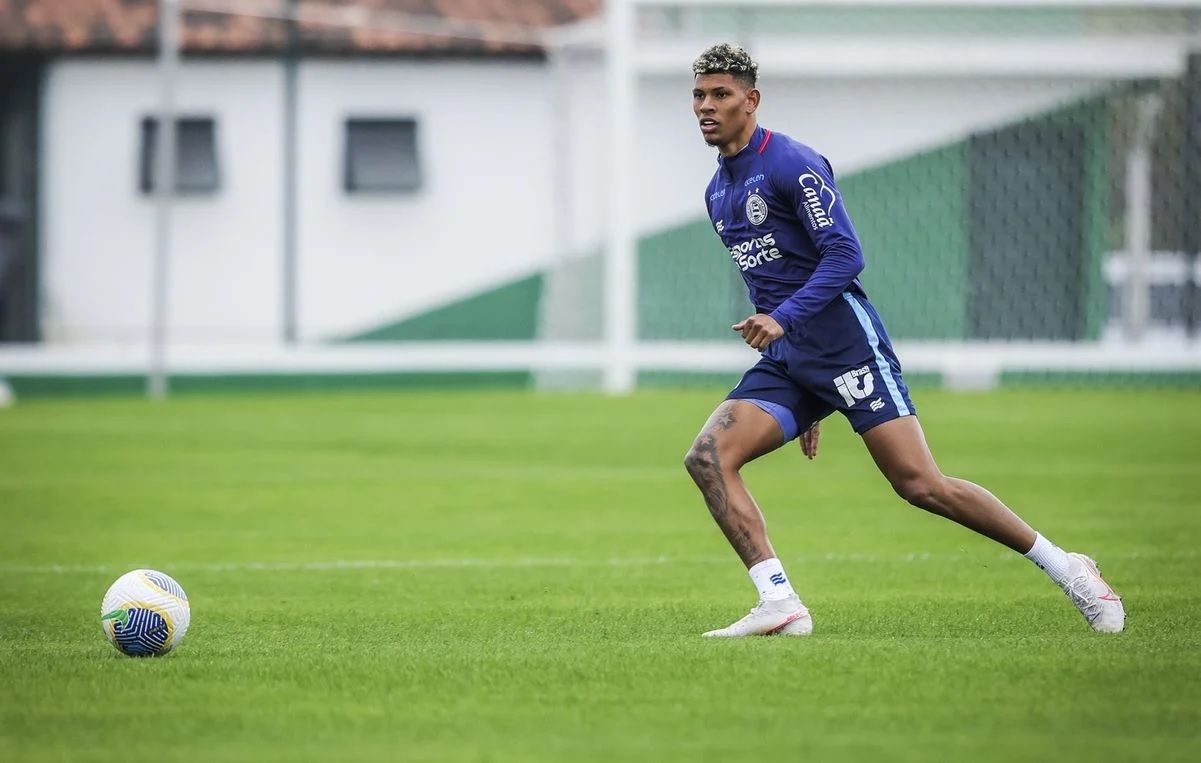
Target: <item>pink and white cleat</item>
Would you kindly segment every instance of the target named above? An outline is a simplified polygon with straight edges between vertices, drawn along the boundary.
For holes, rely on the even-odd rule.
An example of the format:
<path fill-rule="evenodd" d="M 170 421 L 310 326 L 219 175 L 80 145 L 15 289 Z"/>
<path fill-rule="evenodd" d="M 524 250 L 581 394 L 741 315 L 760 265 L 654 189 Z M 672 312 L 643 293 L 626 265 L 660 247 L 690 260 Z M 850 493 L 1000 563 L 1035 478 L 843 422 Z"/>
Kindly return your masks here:
<path fill-rule="evenodd" d="M 1120 633 L 1124 629 L 1125 613 L 1121 598 L 1104 580 L 1095 561 L 1082 554 L 1068 552 L 1069 570 L 1068 576 L 1062 585 L 1064 591 L 1096 632 Z"/>
<path fill-rule="evenodd" d="M 775 635 L 800 636 L 810 635 L 813 630 L 812 618 L 798 596 L 794 594 L 786 599 L 771 601 L 760 600 L 746 616 L 726 627 L 704 633 L 703 637 L 731 638 L 760 635 L 764 636 Z"/>

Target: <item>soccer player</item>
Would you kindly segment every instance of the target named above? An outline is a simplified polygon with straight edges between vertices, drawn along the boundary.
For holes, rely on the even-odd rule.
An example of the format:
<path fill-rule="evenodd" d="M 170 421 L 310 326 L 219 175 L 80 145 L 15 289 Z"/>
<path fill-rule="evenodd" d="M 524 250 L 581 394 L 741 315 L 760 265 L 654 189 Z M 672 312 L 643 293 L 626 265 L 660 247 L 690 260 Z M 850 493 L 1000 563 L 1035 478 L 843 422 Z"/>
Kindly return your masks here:
<path fill-rule="evenodd" d="M 895 491 L 910 504 L 949 519 L 1024 555 L 1058 584 L 1096 632 L 1120 632 L 1126 619 L 1121 599 L 1102 578 L 1092 558 L 1063 550 L 1034 530 L 986 489 L 942 473 L 931 456 L 886 330 L 857 277 L 865 266 L 861 247 L 836 185 L 830 163 L 811 147 L 757 125 L 756 111 L 762 97 L 757 87 L 758 66 L 743 48 L 722 43 L 703 52 L 694 62 L 693 106 L 704 141 L 719 150 L 718 166 L 705 194 L 711 222 L 745 281 L 755 313 L 731 326 L 761 357 L 710 416 L 687 453 L 685 465 L 718 525 L 748 570 L 760 599 L 745 617 L 704 636 L 807 635 L 814 629 L 810 614 L 792 586 L 766 532 L 764 518 L 739 473 L 744 465 L 796 438 L 805 457 L 817 456 L 820 421 L 836 410 L 846 417 Z"/>

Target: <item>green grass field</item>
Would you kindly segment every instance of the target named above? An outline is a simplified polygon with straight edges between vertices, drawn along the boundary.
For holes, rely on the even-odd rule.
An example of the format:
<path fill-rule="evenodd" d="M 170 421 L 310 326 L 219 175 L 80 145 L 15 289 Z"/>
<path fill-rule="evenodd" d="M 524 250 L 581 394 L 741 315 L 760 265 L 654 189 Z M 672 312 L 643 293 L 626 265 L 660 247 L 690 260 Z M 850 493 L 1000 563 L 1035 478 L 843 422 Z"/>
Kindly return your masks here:
<path fill-rule="evenodd" d="M 791 446 L 748 468 L 748 480 L 767 515 L 776 546 L 815 617 L 816 633 L 808 639 L 703 640 L 699 633 L 737 618 L 753 603 L 754 591 L 681 466 L 685 448 L 722 392 L 645 393 L 624 399 L 508 393 L 185 396 L 159 406 L 130 398 L 28 401 L 0 413 L 0 761 L 256 761 L 1179 760 L 1201 760 L 1201 390 L 1009 391 L 979 395 L 926 392 L 916 395 L 926 431 L 944 470 L 985 484 L 1062 546 L 1092 553 L 1128 604 L 1128 631 L 1115 637 L 1093 634 L 1062 594 L 1028 562 L 894 497 L 843 420 L 827 420 L 820 456 L 810 464 Z M 118 574 L 140 565 L 162 569 L 180 580 L 192 600 L 192 626 L 180 649 L 163 659 L 121 657 L 104 639 L 98 618 L 101 595 Z"/>

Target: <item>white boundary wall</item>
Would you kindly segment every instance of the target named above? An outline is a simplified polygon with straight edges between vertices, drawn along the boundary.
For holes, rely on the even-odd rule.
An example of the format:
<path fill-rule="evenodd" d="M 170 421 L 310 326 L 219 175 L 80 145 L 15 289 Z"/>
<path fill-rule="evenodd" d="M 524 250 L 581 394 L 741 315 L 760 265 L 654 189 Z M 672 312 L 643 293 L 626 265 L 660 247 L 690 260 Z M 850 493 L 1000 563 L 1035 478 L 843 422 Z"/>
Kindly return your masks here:
<path fill-rule="evenodd" d="M 514 371 L 605 371 L 610 357 L 604 344 L 597 342 L 492 342 L 437 343 L 401 342 L 288 348 L 277 344 L 225 346 L 175 344 L 169 349 L 168 368 L 176 375 L 275 375 Z M 895 348 L 906 373 L 940 373 L 943 386 L 960 389 L 988 389 L 997 386 L 1004 371 L 1132 373 L 1201 372 L 1201 340 L 1158 340 L 1133 345 L 1116 340 L 1090 344 L 1042 342 L 898 342 Z M 28 375 L 69 376 L 142 374 L 146 369 L 147 347 L 127 344 L 94 344 L 83 346 L 0 346 L 0 377 Z M 635 346 L 631 361 L 635 370 L 738 374 L 755 363 L 758 353 L 736 342 L 641 342 Z"/>
<path fill-rule="evenodd" d="M 417 312 L 546 266 L 562 255 L 549 225 L 515 228 L 541 211 L 563 208 L 556 197 L 552 115 L 546 67 L 535 63 L 505 65 L 315 62 L 301 65 L 301 338 L 311 342 Z M 178 372 L 432 370 L 559 368 L 608 370 L 612 391 L 623 391 L 635 369 L 738 370 L 754 360 L 741 347 L 635 344 L 627 316 L 612 319 L 607 344 L 494 343 L 433 348 L 418 345 L 360 348 L 280 347 L 280 260 L 280 69 L 277 63 L 203 61 L 183 65 L 177 102 L 181 113 L 213 113 L 220 118 L 223 192 L 176 205 L 172 266 L 170 368 Z M 825 48 L 763 42 L 765 121 L 820 147 L 841 171 L 853 170 L 965 134 L 990 123 L 1080 96 L 1114 78 L 1173 75 L 1181 69 L 1189 40 L 1101 38 L 1039 47 L 1007 39 L 932 49 L 930 40 L 839 40 Z M 137 119 L 156 108 L 152 62 L 67 60 L 52 65 L 47 85 L 43 185 L 45 334 L 61 346 L 0 349 L 0 374 L 133 372 L 140 368 L 148 322 L 152 200 L 136 193 Z M 710 39 L 613 46 L 629 55 L 609 62 L 608 77 L 631 77 L 633 99 L 606 103 L 604 72 L 585 68 L 568 94 L 568 246 L 576 251 L 625 238 L 627 245 L 643 232 L 695 218 L 712 164 L 689 113 L 687 66 Z M 968 378 L 1006 368 L 1196 369 L 1198 346 L 1183 340 L 1179 345 L 948 345 L 900 347 L 906 367 Z M 429 192 L 423 199 L 350 201 L 340 194 L 340 122 L 344 116 L 407 113 L 420 116 Z M 1019 0 L 1023 6 L 1197 8 L 1194 1 Z M 627 174 L 613 182 L 653 201 L 615 215 L 604 178 L 611 169 Z M 969 0 L 874 0 L 872 6 L 989 6 Z M 613 0 L 628 12 L 637 6 L 731 5 L 704 0 Z M 635 149 L 607 157 L 612 128 L 629 125 Z M 829 107 L 814 123 L 805 105 L 817 99 Z M 810 0 L 774 0 L 757 5 L 804 7 Z M 822 6 L 858 7 L 857 0 L 823 0 Z M 632 274 L 628 260 L 611 272 Z M 629 291 L 611 304 L 633 304 Z M 610 35 L 633 34 L 612 23 Z M 461 257 L 448 269 L 442 257 Z M 519 119 L 508 111 L 521 102 Z"/>

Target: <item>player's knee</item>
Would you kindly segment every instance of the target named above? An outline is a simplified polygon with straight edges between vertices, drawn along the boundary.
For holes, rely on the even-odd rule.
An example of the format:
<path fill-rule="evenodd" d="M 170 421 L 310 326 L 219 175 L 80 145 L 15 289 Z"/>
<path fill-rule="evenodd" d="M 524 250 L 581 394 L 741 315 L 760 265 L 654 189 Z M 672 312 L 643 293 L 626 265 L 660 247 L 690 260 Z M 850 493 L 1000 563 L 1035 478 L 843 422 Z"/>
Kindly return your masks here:
<path fill-rule="evenodd" d="M 687 451 L 684 458 L 684 467 L 696 483 L 702 484 L 711 480 L 716 476 L 720 468 L 716 450 L 712 445 L 704 442 L 702 438 L 698 438 Z"/>
<path fill-rule="evenodd" d="M 900 497 L 913 506 L 929 511 L 939 512 L 944 502 L 942 499 L 944 483 L 941 475 L 933 474 L 914 473 L 892 480 L 892 487 Z"/>
<path fill-rule="evenodd" d="M 696 439 L 686 454 L 684 460 L 684 466 L 695 482 L 700 486 L 722 480 L 722 470 L 732 468 L 736 471 L 741 465 L 732 455 L 721 448 L 713 435 L 702 432 Z"/>

